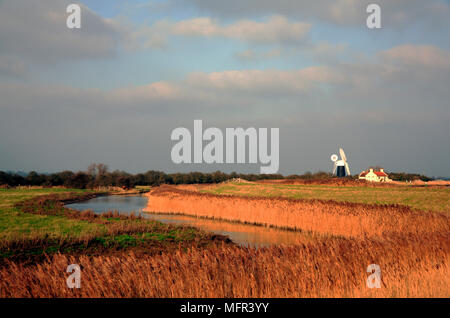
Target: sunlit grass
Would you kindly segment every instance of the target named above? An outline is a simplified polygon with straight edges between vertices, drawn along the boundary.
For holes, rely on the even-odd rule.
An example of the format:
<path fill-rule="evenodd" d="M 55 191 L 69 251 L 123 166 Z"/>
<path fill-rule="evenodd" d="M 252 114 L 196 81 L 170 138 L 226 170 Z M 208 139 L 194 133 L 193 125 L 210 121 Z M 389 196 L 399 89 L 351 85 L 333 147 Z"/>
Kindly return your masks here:
<path fill-rule="evenodd" d="M 265 184 L 219 184 L 207 188 L 200 191 L 207 193 L 226 195 L 256 196 L 269 197 L 283 197 L 297 199 L 310 199 L 333 200 L 341 202 L 350 202 L 372 204 L 399 204 L 404 205 L 421 210 L 428 210 L 446 212 L 450 212 L 450 188 L 446 187 L 411 187 L 407 186 L 385 187 L 349 186 L 317 185 L 287 185 Z"/>
<path fill-rule="evenodd" d="M 24 213 L 14 206 L 17 203 L 31 198 L 49 194 L 60 193 L 69 193 L 69 192 L 82 194 L 89 192 L 85 190 L 52 188 L 50 189 L 0 189 L 0 239 L 12 239 L 23 238 L 29 236 L 33 236 L 68 237 L 78 237 L 88 234 L 102 232 L 104 229 L 104 225 L 92 223 L 85 221 L 69 219 L 63 216 L 40 215 Z"/>

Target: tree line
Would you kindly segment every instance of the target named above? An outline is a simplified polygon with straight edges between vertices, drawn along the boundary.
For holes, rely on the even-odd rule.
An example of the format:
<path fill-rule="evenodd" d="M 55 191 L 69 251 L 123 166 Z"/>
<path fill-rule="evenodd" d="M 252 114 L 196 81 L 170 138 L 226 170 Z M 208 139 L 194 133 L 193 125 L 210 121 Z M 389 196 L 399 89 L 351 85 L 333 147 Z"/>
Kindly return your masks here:
<path fill-rule="evenodd" d="M 33 171 L 25 175 L 0 171 L 0 186 L 5 185 L 13 187 L 18 186 L 61 186 L 81 189 L 113 186 L 125 188 L 131 188 L 135 186 L 157 186 L 163 184 L 195 184 L 220 183 L 232 179 L 239 178 L 251 181 L 255 181 L 267 179 L 291 179 L 314 180 L 323 180 L 333 178 L 332 174 L 327 172 L 317 172 L 315 173 L 307 172 L 301 175 L 294 175 L 284 176 L 280 174 L 243 174 L 234 172 L 229 174 L 218 171 L 210 173 L 195 172 L 185 173 L 176 173 L 168 174 L 164 172 L 151 170 L 144 173 L 132 174 L 122 171 L 117 170 L 110 172 L 106 164 L 94 164 L 90 165 L 86 171 L 73 172 L 71 171 L 65 171 L 49 174 L 42 174 Z M 394 180 L 402 181 L 419 179 L 425 181 L 429 181 L 433 179 L 419 174 L 397 173 L 389 173 L 389 177 Z M 357 179 L 357 175 L 348 177 L 348 178 Z"/>
<path fill-rule="evenodd" d="M 427 181 L 431 181 L 434 179 L 420 174 L 402 173 L 398 173 L 392 172 L 394 173 L 389 173 L 389 178 L 393 180 L 400 181 L 412 181 L 416 180 Z"/>
<path fill-rule="evenodd" d="M 135 186 L 157 186 L 163 184 L 177 184 L 220 183 L 235 178 L 240 178 L 251 181 L 255 181 L 265 179 L 280 179 L 285 178 L 281 175 L 277 174 L 268 175 L 254 174 L 239 174 L 234 172 L 229 174 L 218 171 L 210 173 L 195 172 L 185 173 L 176 173 L 168 174 L 164 172 L 151 170 L 144 173 L 132 174 L 122 171 L 108 171 L 108 166 L 103 164 L 91 164 L 86 171 L 73 172 L 71 171 L 65 171 L 49 174 L 41 174 L 34 171 L 25 176 L 14 173 L 0 171 L 0 185 L 7 185 L 12 187 L 19 186 L 61 186 L 81 189 L 112 186 L 127 188 L 131 188 Z"/>

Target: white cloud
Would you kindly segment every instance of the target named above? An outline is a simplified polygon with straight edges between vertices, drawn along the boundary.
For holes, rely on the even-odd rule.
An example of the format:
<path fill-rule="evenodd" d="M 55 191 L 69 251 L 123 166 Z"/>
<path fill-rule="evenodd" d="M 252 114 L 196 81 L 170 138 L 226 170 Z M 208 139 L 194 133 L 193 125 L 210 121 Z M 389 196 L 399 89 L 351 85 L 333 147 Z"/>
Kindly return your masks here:
<path fill-rule="evenodd" d="M 186 83 L 191 87 L 224 95 L 232 95 L 236 93 L 243 95 L 266 98 L 276 98 L 281 95 L 294 97 L 310 93 L 321 84 L 336 83 L 340 81 L 339 76 L 329 69 L 325 67 L 311 67 L 293 71 L 269 70 L 235 70 L 219 72 L 205 73 L 194 73 L 189 76 Z"/>
<path fill-rule="evenodd" d="M 105 96 L 115 103 L 130 103 L 137 102 L 154 101 L 152 102 L 165 100 L 170 101 L 179 99 L 181 96 L 180 88 L 176 85 L 171 83 L 165 82 L 155 82 L 150 84 L 141 86 L 126 88 L 122 88 L 111 91 L 111 92 Z"/>
<path fill-rule="evenodd" d="M 222 1 L 200 0 L 184 0 L 184 2 L 190 4 L 204 12 L 208 13 L 215 17 L 237 18 L 258 16 L 272 14 L 278 14 L 294 18 L 306 19 L 310 20 L 317 19 L 339 25 L 353 25 L 365 26 L 365 21 L 367 17 L 366 9 L 369 4 L 375 2 L 372 0 L 323 0 L 319 1 L 301 0 L 234 0 Z M 382 9 L 383 28 L 396 28 L 400 26 L 407 26 L 423 20 L 430 25 L 448 25 L 449 21 L 448 17 L 450 13 L 450 4 L 444 0 L 430 0 L 426 1 L 422 0 L 379 0 L 375 1 Z"/>
<path fill-rule="evenodd" d="M 111 159 L 110 165 L 123 164 L 125 169 L 137 169 L 130 158 L 139 164 L 139 169 L 167 169 L 170 150 L 170 130 L 176 127 L 191 125 L 194 119 L 202 118 L 209 125 L 220 127 L 283 127 L 284 170 L 289 163 L 293 172 L 301 161 L 306 169 L 319 169 L 328 162 L 317 163 L 317 153 L 308 164 L 303 159 L 304 153 L 298 149 L 333 148 L 343 141 L 357 158 L 358 149 L 370 145 L 360 151 L 359 161 L 364 162 L 389 155 L 390 166 L 404 167 L 401 158 L 419 153 L 434 153 L 430 171 L 448 171 L 448 149 L 439 145 L 445 144 L 450 122 L 450 113 L 448 108 L 450 72 L 445 68 L 428 63 L 428 59 L 405 53 L 396 47 L 385 52 L 397 52 L 368 62 L 356 62 L 306 68 L 297 70 L 234 70 L 206 73 L 194 73 L 179 81 L 167 82 L 156 82 L 106 91 L 91 89 L 80 89 L 62 86 L 28 83 L 0 83 L 0 150 L 9 156 L 0 158 L 0 165 L 14 169 L 49 163 L 49 169 L 53 169 L 63 162 L 71 169 L 82 161 L 91 162 L 93 157 Z M 414 161 L 411 170 L 428 163 L 430 157 Z M 372 144 L 382 144 L 383 149 L 371 150 Z M 418 69 L 415 61 L 422 61 Z M 449 52 L 441 50 L 439 56 Z M 293 143 L 298 147 L 289 147 Z"/>
<path fill-rule="evenodd" d="M 314 66 L 296 70 L 279 70 L 275 69 L 261 70 L 254 69 L 242 70 L 231 70 L 216 72 L 193 72 L 180 81 L 155 82 L 140 86 L 125 87 L 108 91 L 54 88 L 43 85 L 38 86 L 30 84 L 25 88 L 16 85 L 10 86 L 2 86 L 1 93 L 3 100 L 0 107 L 8 107 L 7 98 L 22 99 L 24 105 L 33 104 L 32 101 L 48 94 L 63 100 L 77 99 L 79 95 L 85 98 L 100 99 L 99 105 L 109 105 L 114 108 L 133 107 L 137 106 L 151 109 L 155 107 L 162 111 L 167 107 L 168 110 L 223 106 L 234 107 L 250 107 L 257 105 L 270 105 L 281 97 L 292 105 L 305 97 L 318 100 L 330 98 L 340 100 L 357 107 L 359 101 L 367 101 L 362 104 L 379 103 L 383 105 L 394 104 L 399 108 L 406 107 L 447 107 L 450 92 L 447 85 L 450 80 L 448 59 L 449 51 L 429 46 L 404 45 L 381 52 L 378 59 L 368 62 L 337 63 L 326 66 Z M 331 107 L 328 103 L 322 107 Z M 255 53 L 250 51 L 250 56 Z"/>
<path fill-rule="evenodd" d="M 108 91 L 92 90 L 82 92 L 77 89 L 58 89 L 61 98 L 75 97 L 79 94 L 89 96 L 100 96 L 109 106 L 126 107 L 138 104 L 143 107 L 152 107 L 157 104 L 172 109 L 191 107 L 214 107 L 227 101 L 231 107 L 244 104 L 252 105 L 271 103 L 281 97 L 295 102 L 298 98 L 307 96 L 318 99 L 334 96 L 338 98 L 361 100 L 367 99 L 388 102 L 399 101 L 399 108 L 407 99 L 413 105 L 423 105 L 418 101 L 429 100 L 439 106 L 450 96 L 447 86 L 449 77 L 447 56 L 450 52 L 436 47 L 405 45 L 381 52 L 378 59 L 368 62 L 337 63 L 329 66 L 314 66 L 296 70 L 278 70 L 274 69 L 264 70 L 251 69 L 245 70 L 230 70 L 210 73 L 200 72 L 191 73 L 182 80 L 165 82 L 155 82 L 140 86 L 125 87 Z M 45 94 L 54 90 L 44 86 L 32 91 L 36 94 Z M 14 92 L 18 95 L 21 90 L 10 87 L 4 91 Z M 252 57 L 255 52 L 249 50 L 248 55 Z M 348 105 L 356 105 L 353 100 Z"/>
<path fill-rule="evenodd" d="M 219 23 L 219 21 L 206 17 L 195 18 L 176 22 L 165 20 L 160 20 L 151 25 L 142 25 L 138 26 L 134 25 L 128 21 L 116 21 L 120 24 L 123 31 L 123 44 L 126 49 L 132 50 L 152 48 L 153 49 L 159 49 L 168 47 L 168 38 L 173 35 L 177 36 L 192 37 L 219 37 L 239 40 L 245 42 L 255 44 L 269 44 L 292 45 L 305 44 L 311 25 L 307 23 L 289 21 L 286 17 L 276 15 L 269 18 L 262 22 L 247 20 L 241 20 L 225 25 Z M 279 50 L 273 50 L 261 54 L 257 54 L 252 50 L 239 53 L 235 56 L 243 60 L 248 60 L 254 58 L 268 58 L 281 55 Z"/>
<path fill-rule="evenodd" d="M 112 20 L 101 18 L 86 7 L 82 5 L 82 29 L 68 29 L 66 25 L 66 7 L 70 2 L 66 0 L 61 1 L 49 0 L 36 0 L 32 1 L 20 0 L 7 0 L 0 3 L 0 54 L 20 57 L 32 63 L 37 62 L 54 62 L 60 60 L 104 57 L 114 55 L 122 35 L 119 25 Z"/>
<path fill-rule="evenodd" d="M 348 45 L 343 43 L 332 44 L 325 42 L 321 42 L 310 46 L 307 48 L 307 52 L 311 53 L 314 59 L 320 62 L 329 63 L 333 63 L 339 60 L 348 50 Z"/>
<path fill-rule="evenodd" d="M 192 36 L 219 37 L 231 38 L 249 42 L 262 43 L 281 43 L 285 44 L 298 43 L 304 41 L 310 29 L 311 25 L 307 23 L 299 22 L 291 22 L 285 17 L 277 15 L 270 17 L 266 22 L 259 22 L 248 20 L 240 20 L 228 25 L 220 25 L 217 21 L 207 17 L 186 20 L 175 23 L 172 28 L 172 33 L 177 35 Z"/>
<path fill-rule="evenodd" d="M 162 49 L 168 47 L 168 42 L 167 38 L 169 34 L 170 24 L 166 21 L 158 21 L 154 24 L 150 26 L 144 25 L 137 26 L 127 21 L 124 21 L 121 23 L 124 30 L 126 30 L 126 37 L 124 38 L 123 45 L 125 49 L 133 51 L 133 50 L 148 49 Z"/>
<path fill-rule="evenodd" d="M 280 57 L 283 51 L 279 48 L 275 48 L 265 51 L 261 52 L 250 49 L 242 51 L 235 53 L 235 57 L 241 61 L 246 62 L 250 61 L 254 61 L 273 58 Z"/>
<path fill-rule="evenodd" d="M 381 51 L 380 55 L 383 59 L 411 65 L 424 66 L 437 67 L 450 68 L 450 51 L 443 50 L 435 46 L 427 45 L 401 45 L 382 52 Z"/>

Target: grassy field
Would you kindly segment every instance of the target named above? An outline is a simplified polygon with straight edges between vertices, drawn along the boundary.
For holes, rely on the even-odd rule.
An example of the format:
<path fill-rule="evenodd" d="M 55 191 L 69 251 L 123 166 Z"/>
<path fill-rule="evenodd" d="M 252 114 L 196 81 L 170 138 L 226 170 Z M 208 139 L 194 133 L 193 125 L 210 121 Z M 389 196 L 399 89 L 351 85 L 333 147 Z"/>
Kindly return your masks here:
<path fill-rule="evenodd" d="M 24 213 L 14 206 L 16 204 L 22 201 L 35 197 L 51 194 L 59 194 L 71 192 L 81 194 L 90 193 L 86 190 L 64 189 L 0 189 L 0 240 L 23 238 L 29 236 L 35 237 L 38 236 L 50 236 L 54 237 L 69 236 L 76 237 L 104 230 L 104 225 L 91 223 L 86 221 L 69 219 L 63 216 L 38 215 L 34 214 Z"/>
<path fill-rule="evenodd" d="M 407 186 L 385 187 L 353 186 L 311 185 L 289 185 L 241 183 L 213 185 L 200 191 L 207 193 L 226 195 L 253 196 L 264 197 L 284 197 L 296 199 L 310 199 L 333 200 L 341 202 L 350 202 L 372 204 L 399 204 L 408 206 L 415 209 L 436 211 L 443 212 L 450 212 L 450 188 L 426 187 L 411 187 Z"/>
<path fill-rule="evenodd" d="M 211 241 L 211 235 L 193 228 L 167 225 L 160 222 L 132 216 L 123 216 L 111 212 L 103 216 L 98 216 L 91 212 L 77 212 L 66 209 L 60 200 L 67 199 L 72 199 L 94 193 L 93 191 L 68 189 L 0 189 L 0 264 L 10 259 L 18 259 L 22 261 L 38 261 L 47 254 L 62 253 L 70 253 L 80 255 L 105 255 L 129 249 L 133 249 L 145 254 L 150 254 L 183 246 L 187 247 L 193 244 L 206 245 Z"/>

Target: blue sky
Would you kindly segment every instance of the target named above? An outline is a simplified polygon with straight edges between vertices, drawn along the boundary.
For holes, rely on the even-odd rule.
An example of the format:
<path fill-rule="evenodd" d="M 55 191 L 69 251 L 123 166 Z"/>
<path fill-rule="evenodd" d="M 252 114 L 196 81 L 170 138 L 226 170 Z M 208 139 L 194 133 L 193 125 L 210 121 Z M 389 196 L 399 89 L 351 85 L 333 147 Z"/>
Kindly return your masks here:
<path fill-rule="evenodd" d="M 208 0 L 113 1 L 99 0 L 80 1 L 83 25 L 80 31 L 65 28 L 65 6 L 72 2 L 51 0 L 24 1 L 2 0 L 0 4 L 0 95 L 0 170 L 50 171 L 83 169 L 92 162 L 105 162 L 112 168 L 134 172 L 152 169 L 170 171 L 214 170 L 258 172 L 257 165 L 174 165 L 170 159 L 170 131 L 181 125 L 192 128 L 194 119 L 203 119 L 207 126 L 226 127 L 280 127 L 280 173 L 287 174 L 330 169 L 329 155 L 342 146 L 348 153 L 354 174 L 372 165 L 383 165 L 387 170 L 417 172 L 435 176 L 450 176 L 450 147 L 446 147 L 450 121 L 449 92 L 450 68 L 449 1 L 381 0 L 382 29 L 370 31 L 365 25 L 367 1 L 347 1 L 241 0 L 220 1 Z"/>
<path fill-rule="evenodd" d="M 159 49 L 120 52 L 113 58 L 102 60 L 84 60 L 68 65 L 57 65 L 53 68 L 40 71 L 41 79 L 49 82 L 63 72 L 69 72 L 73 75 L 67 79 L 68 84 L 80 87 L 97 87 L 103 89 L 111 89 L 128 85 L 143 85 L 149 82 L 179 80 L 191 72 L 202 71 L 207 73 L 228 70 L 263 69 L 297 69 L 320 64 L 315 60 L 314 55 L 294 47 L 280 48 L 287 51 L 286 54 L 268 59 L 257 59 L 242 61 L 235 57 L 236 53 L 252 49 L 259 52 L 270 51 L 278 46 L 268 45 L 254 46 L 244 42 L 230 39 L 208 37 L 204 38 L 169 36 L 167 48 Z M 325 42 L 330 45 L 346 45 L 353 53 L 370 57 L 376 55 L 379 51 L 388 49 L 400 44 L 407 43 L 420 45 L 424 43 L 449 49 L 448 31 L 421 23 L 413 23 L 396 28 L 387 27 L 381 31 L 368 30 L 364 25 L 338 25 L 325 21 L 321 21 L 313 16 L 306 20 L 312 24 L 308 38 L 309 44 Z M 180 21 L 192 18 L 205 16 L 201 9 L 190 5 L 178 6 L 169 1 L 101 1 L 81 1 L 88 7 L 101 17 L 111 19 L 124 19 L 137 28 L 141 26 L 151 26 L 161 20 Z M 232 18 L 214 17 L 226 23 L 234 23 Z M 256 21 L 261 21 L 270 16 L 270 12 L 262 17 L 252 18 Z M 349 56 L 341 55 L 343 59 L 349 60 Z"/>

